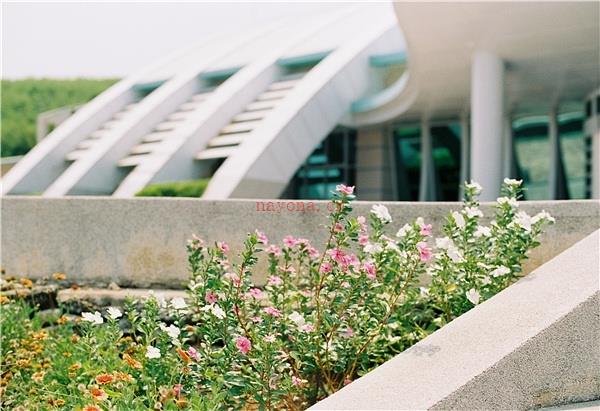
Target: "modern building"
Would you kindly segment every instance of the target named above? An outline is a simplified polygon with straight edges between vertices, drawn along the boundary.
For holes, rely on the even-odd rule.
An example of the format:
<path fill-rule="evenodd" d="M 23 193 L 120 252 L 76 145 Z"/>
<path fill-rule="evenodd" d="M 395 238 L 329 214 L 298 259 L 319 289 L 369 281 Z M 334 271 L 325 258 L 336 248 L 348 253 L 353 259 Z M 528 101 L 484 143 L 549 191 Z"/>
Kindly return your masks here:
<path fill-rule="evenodd" d="M 334 14 L 298 17 L 247 32 L 214 38 L 184 50 L 117 83 L 71 116 L 28 153 L 3 179 L 3 194 L 40 194 L 46 197 L 73 195 L 107 195 L 130 198 L 146 186 L 158 182 L 211 178 L 203 198 L 326 198 L 334 185 L 343 182 L 356 186 L 359 197 L 366 200 L 457 200 L 462 181 L 472 178 L 484 186 L 484 199 L 496 198 L 503 177 L 524 178 L 528 199 L 600 198 L 600 37 L 599 2 L 501 2 L 451 3 L 405 2 L 391 4 L 352 5 Z"/>

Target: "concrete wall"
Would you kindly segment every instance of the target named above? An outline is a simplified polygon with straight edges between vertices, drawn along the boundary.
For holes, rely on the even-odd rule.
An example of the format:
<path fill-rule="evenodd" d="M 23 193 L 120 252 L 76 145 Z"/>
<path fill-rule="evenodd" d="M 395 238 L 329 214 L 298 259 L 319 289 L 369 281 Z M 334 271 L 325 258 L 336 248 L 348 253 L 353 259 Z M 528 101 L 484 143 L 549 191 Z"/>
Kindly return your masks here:
<path fill-rule="evenodd" d="M 267 201 L 243 200 L 212 201 L 196 199 L 143 198 L 133 199 L 96 198 L 92 197 L 50 199 L 31 197 L 9 196 L 1 198 L 1 225 L 2 265 L 8 274 L 39 278 L 57 271 L 63 272 L 82 284 L 103 284 L 114 282 L 122 286 L 180 288 L 187 278 L 185 242 L 194 232 L 209 241 L 223 240 L 229 242 L 233 252 L 238 252 L 247 233 L 257 228 L 264 230 L 271 240 L 279 242 L 287 233 L 310 239 L 321 250 L 325 242 L 326 202 L 315 202 L 318 212 L 288 211 L 287 207 L 297 211 L 298 203 L 286 200 L 273 200 L 272 206 L 276 211 L 259 211 L 267 208 Z M 527 264 L 528 269 L 542 264 L 598 228 L 600 201 L 557 201 L 553 202 L 523 202 L 521 208 L 531 213 L 547 210 L 558 220 L 542 239 L 542 246 L 533 252 Z M 459 203 L 407 203 L 395 202 L 387 204 L 394 219 L 390 233 L 394 234 L 401 225 L 421 215 L 439 229 L 449 211 L 459 207 Z M 356 202 L 354 208 L 355 212 L 366 216 L 373 202 Z M 490 208 L 485 204 L 482 210 L 489 216 Z M 303 202 L 305 210 L 309 203 Z"/>
<path fill-rule="evenodd" d="M 376 369 L 311 408 L 315 410 L 336 410 L 383 409 L 416 410 L 430 409 L 449 410 L 521 410 L 600 399 L 600 297 L 598 271 L 599 263 L 599 231 L 596 231 L 512 286 L 471 310 Z"/>

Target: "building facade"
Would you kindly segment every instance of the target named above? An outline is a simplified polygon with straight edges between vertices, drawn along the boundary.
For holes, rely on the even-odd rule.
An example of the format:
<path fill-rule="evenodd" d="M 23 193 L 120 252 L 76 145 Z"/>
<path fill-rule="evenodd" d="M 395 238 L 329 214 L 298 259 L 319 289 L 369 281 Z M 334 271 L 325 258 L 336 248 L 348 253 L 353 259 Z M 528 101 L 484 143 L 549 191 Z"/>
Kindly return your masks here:
<path fill-rule="evenodd" d="M 599 6 L 598 2 L 486 3 L 407 3 L 356 5 L 333 14 L 302 17 L 219 38 L 185 49 L 118 83 L 86 105 L 49 134 L 3 178 L 3 194 L 40 194 L 47 197 L 74 195 L 107 195 L 130 198 L 150 183 L 211 178 L 203 198 L 326 198 L 337 183 L 356 185 L 359 197 L 366 200 L 455 201 L 461 196 L 461 182 L 472 178 L 484 186 L 483 200 L 496 198 L 503 177 L 523 178 L 527 199 L 599 198 L 600 194 L 600 151 Z"/>

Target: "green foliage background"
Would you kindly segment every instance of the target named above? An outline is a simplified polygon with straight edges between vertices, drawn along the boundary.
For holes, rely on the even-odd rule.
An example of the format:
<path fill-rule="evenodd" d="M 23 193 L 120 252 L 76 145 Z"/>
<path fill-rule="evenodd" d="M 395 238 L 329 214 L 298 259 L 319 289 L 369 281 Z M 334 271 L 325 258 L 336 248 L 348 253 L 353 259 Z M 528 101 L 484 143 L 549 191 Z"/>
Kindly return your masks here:
<path fill-rule="evenodd" d="M 136 194 L 136 196 L 149 197 L 157 196 L 160 197 L 200 197 L 203 193 L 210 179 L 201 179 L 199 180 L 195 180 L 174 182 L 160 183 L 149 185 Z"/>
<path fill-rule="evenodd" d="M 8 156 L 23 155 L 35 145 L 36 139 L 36 119 L 39 114 L 45 111 L 65 106 L 82 104 L 92 99 L 117 81 L 117 79 L 25 79 L 21 80 L 1 80 L 1 138 L 0 151 L 2 157 Z"/>

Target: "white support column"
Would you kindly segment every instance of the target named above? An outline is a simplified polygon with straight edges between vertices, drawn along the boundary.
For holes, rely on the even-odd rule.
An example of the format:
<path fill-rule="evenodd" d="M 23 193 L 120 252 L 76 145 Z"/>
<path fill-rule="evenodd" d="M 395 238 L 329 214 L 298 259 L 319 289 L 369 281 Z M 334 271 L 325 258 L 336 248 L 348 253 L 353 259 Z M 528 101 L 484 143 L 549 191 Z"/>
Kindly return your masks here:
<path fill-rule="evenodd" d="M 586 127 L 591 137 L 591 151 L 590 155 L 591 159 L 591 198 L 596 199 L 600 199 L 600 117 L 597 96 L 600 96 L 600 90 L 598 90 L 590 97 L 591 107 L 591 116 L 586 121 Z"/>
<path fill-rule="evenodd" d="M 470 164 L 471 178 L 483 186 L 482 200 L 493 200 L 498 196 L 501 184 L 503 171 L 502 152 L 504 125 L 504 92 L 503 88 L 504 68 L 503 61 L 497 56 L 488 52 L 481 51 L 475 53 L 473 57 L 471 79 L 471 153 Z"/>
<path fill-rule="evenodd" d="M 465 113 L 460 119 L 461 139 L 461 156 L 460 165 L 459 196 L 459 200 L 462 200 L 464 193 L 464 182 L 469 181 L 470 175 L 469 167 L 470 163 L 469 157 L 470 148 L 470 144 L 469 121 L 468 117 Z"/>
<path fill-rule="evenodd" d="M 436 186 L 435 171 L 432 153 L 432 139 L 429 121 L 423 120 L 421 124 L 421 163 L 420 178 L 419 201 L 436 201 Z"/>

